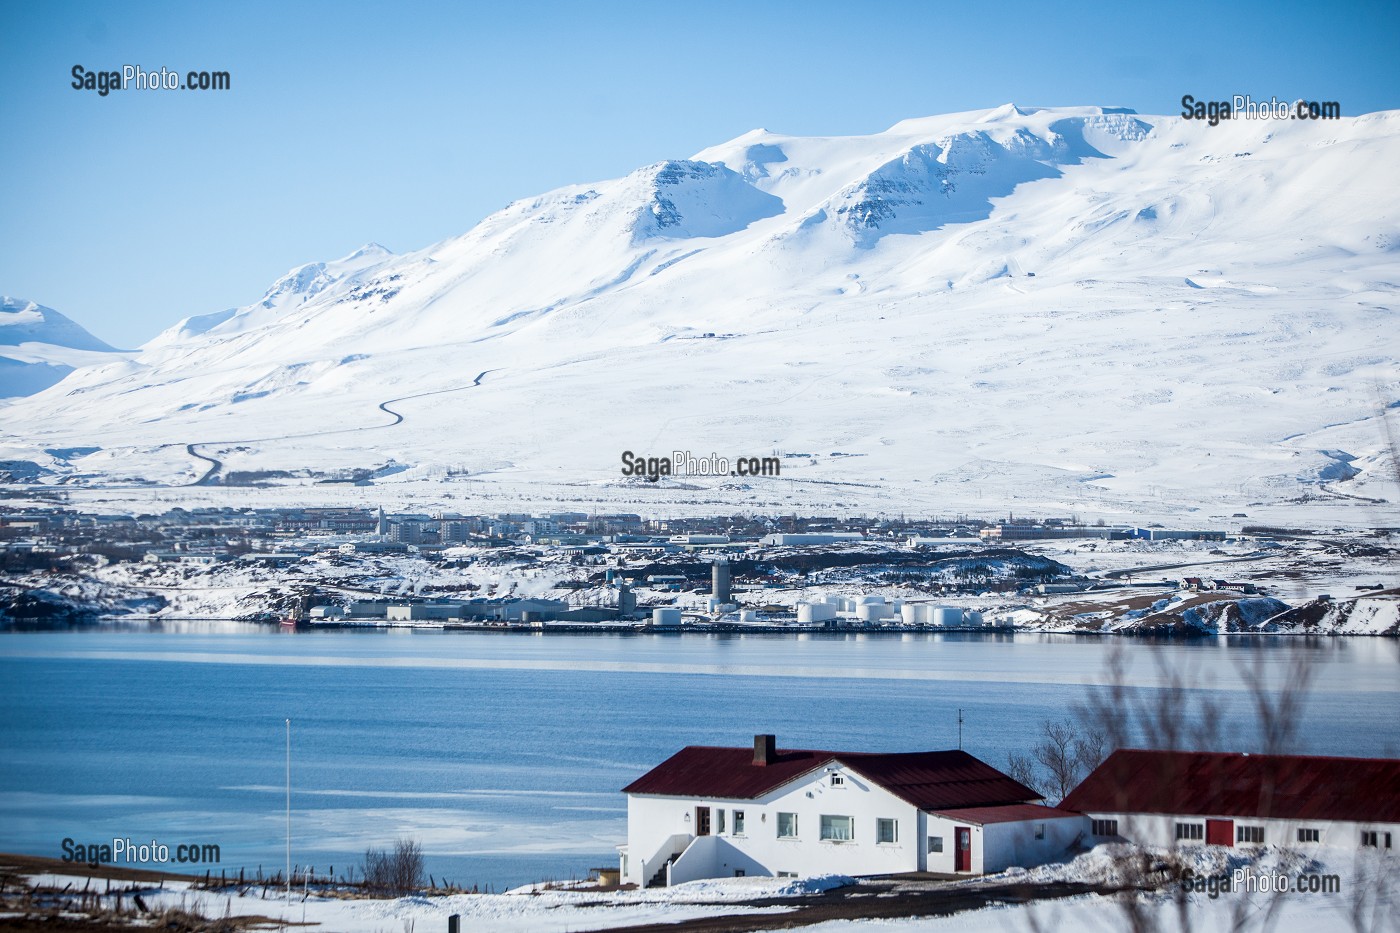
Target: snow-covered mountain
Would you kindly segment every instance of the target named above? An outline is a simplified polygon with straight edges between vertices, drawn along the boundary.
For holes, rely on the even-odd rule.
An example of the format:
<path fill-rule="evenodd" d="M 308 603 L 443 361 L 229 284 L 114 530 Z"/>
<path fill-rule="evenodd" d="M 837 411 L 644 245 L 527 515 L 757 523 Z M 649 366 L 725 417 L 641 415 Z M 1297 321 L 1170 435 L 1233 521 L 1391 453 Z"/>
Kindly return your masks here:
<path fill-rule="evenodd" d="M 1037 510 L 1132 515 L 1202 512 L 1201 520 L 1322 495 L 1373 513 L 1395 498 L 1378 411 L 1400 398 L 1395 301 L 1400 284 L 1400 111 L 1332 121 L 1229 121 L 1217 126 L 1108 108 L 1025 109 L 1011 106 L 905 121 L 869 137 L 798 138 L 756 130 L 700 153 L 510 204 L 462 236 L 399 256 L 372 244 L 341 260 L 297 267 L 251 306 L 183 320 L 128 360 L 82 369 L 47 391 L 6 406 L 0 459 L 31 460 L 47 479 L 189 481 L 251 471 L 285 471 L 289 482 L 374 473 L 407 494 L 441 496 L 443 476 L 469 477 L 471 496 L 616 504 L 647 512 L 687 504 L 707 510 Z M 620 453 L 784 457 L 782 479 L 641 483 L 620 473 Z M 82 446 L 100 450 L 69 459 L 44 452 Z"/>
<path fill-rule="evenodd" d="M 57 311 L 33 302 L 8 296 L 0 296 L 0 398 L 30 395 L 56 384 L 76 368 L 103 363 L 121 354 Z"/>

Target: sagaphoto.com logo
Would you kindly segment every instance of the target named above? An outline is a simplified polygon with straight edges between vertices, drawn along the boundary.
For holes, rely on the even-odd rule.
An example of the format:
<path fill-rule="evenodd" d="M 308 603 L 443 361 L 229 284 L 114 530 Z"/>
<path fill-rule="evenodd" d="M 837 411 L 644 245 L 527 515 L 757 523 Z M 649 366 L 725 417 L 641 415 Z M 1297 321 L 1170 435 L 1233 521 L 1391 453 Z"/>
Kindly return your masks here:
<path fill-rule="evenodd" d="M 1289 103 L 1272 96 L 1268 101 L 1257 101 L 1247 95 L 1235 95 L 1227 100 L 1206 100 L 1187 94 L 1181 98 L 1182 119 L 1204 121 L 1211 126 L 1234 119 L 1253 120 L 1329 120 L 1341 118 L 1341 104 L 1336 101 L 1309 101 L 1300 99 Z"/>
<path fill-rule="evenodd" d="M 71 68 L 71 88 L 80 91 L 91 91 L 104 98 L 114 91 L 138 90 L 157 91 L 226 91 L 231 89 L 231 74 L 227 71 L 193 70 L 183 71 L 162 66 L 159 70 L 147 70 L 137 65 L 124 65 L 118 70 L 90 70 L 80 63 Z"/>

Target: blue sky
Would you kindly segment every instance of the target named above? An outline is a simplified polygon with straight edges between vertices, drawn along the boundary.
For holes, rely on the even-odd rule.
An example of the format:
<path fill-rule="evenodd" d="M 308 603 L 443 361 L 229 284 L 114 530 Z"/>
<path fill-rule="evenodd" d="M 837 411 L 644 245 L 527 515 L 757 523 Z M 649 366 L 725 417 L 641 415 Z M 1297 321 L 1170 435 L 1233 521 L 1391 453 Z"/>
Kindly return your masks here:
<path fill-rule="evenodd" d="M 459 234 L 510 201 L 565 184 L 615 177 L 662 158 L 683 157 L 759 126 L 793 135 L 875 132 L 908 117 L 1016 103 L 1024 105 L 1118 104 L 1146 113 L 1179 114 L 1181 96 L 1338 100 L 1348 115 L 1400 107 L 1400 3 L 1200 3 L 1148 9 L 1121 3 L 746 2 L 624 3 L 89 3 L 4 0 L 0 4 L 0 110 L 6 137 L 0 156 L 0 291 L 52 306 L 117 346 L 134 347 L 181 317 L 254 302 L 275 278 L 299 263 L 338 257 L 371 240 L 402 252 Z M 233 84 L 228 92 L 123 92 L 102 97 L 70 87 L 74 67 L 228 70 Z"/>

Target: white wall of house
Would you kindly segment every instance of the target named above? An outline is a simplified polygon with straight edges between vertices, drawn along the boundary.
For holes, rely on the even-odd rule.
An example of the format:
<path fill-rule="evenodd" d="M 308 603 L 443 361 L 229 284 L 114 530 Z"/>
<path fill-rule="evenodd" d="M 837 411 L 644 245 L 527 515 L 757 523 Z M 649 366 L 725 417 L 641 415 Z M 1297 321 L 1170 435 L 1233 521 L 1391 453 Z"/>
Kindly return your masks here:
<path fill-rule="evenodd" d="M 1205 844 L 1204 826 L 1207 820 L 1228 820 L 1232 822 L 1232 846 L 1241 847 L 1256 845 L 1278 846 L 1321 845 L 1352 848 L 1361 847 L 1363 831 L 1377 833 L 1378 848 L 1385 849 L 1385 834 L 1390 833 L 1392 852 L 1400 848 L 1400 823 L 1361 823 L 1348 821 L 1264 819 L 1249 817 L 1103 813 L 1085 814 L 1089 820 L 1117 820 L 1119 837 L 1137 844 L 1166 847 Z M 1263 828 L 1263 843 L 1239 842 L 1235 837 L 1241 826 Z M 1177 839 L 1176 828 L 1177 824 L 1199 824 L 1202 828 L 1201 839 Z M 1318 830 L 1317 843 L 1299 841 L 1299 829 Z M 1087 842 L 1110 842 L 1114 837 L 1089 835 Z"/>
<path fill-rule="evenodd" d="M 923 838 L 924 863 L 921 869 L 934 873 L 955 874 L 955 853 L 957 844 L 956 829 L 960 826 L 969 828 L 971 845 L 969 869 L 972 873 L 982 873 L 984 857 L 984 838 L 983 827 L 969 821 L 960 821 L 937 814 L 925 814 Z"/>
<path fill-rule="evenodd" d="M 1059 818 L 987 824 L 984 828 L 982 871 L 990 873 L 1002 871 L 1011 866 L 1032 866 L 1044 864 L 1065 856 L 1070 848 L 1081 842 L 1088 836 L 1089 826 L 1088 820 L 1077 814 Z"/>
<path fill-rule="evenodd" d="M 752 875 L 844 873 L 863 876 L 922 869 L 923 815 L 913 806 L 836 762 L 800 777 L 756 800 L 628 795 L 628 843 L 623 861 L 624 881 L 645 885 L 669 855 L 666 842 L 675 834 L 696 835 L 698 807 L 709 807 L 711 838 L 689 848 L 672 866 L 671 883 L 706 877 L 732 877 L 739 871 Z M 779 838 L 780 814 L 795 814 L 796 836 Z M 895 842 L 879 842 L 880 820 L 894 820 Z M 822 838 L 823 816 L 838 818 L 829 822 L 827 836 L 841 836 L 849 824 L 851 839 Z M 743 812 L 743 833 L 735 832 L 735 811 Z"/>

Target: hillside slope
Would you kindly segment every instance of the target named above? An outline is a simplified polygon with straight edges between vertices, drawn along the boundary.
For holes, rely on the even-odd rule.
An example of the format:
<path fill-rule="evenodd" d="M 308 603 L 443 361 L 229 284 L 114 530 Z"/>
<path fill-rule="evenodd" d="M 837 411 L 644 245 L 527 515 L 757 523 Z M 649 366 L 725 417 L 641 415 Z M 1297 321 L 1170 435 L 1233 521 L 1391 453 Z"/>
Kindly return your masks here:
<path fill-rule="evenodd" d="M 192 483 L 209 469 L 185 445 L 219 461 L 211 481 L 235 471 L 282 471 L 285 483 L 374 473 L 407 495 L 434 497 L 443 476 L 472 477 L 474 494 L 662 508 L 683 503 L 708 509 L 1002 509 L 1215 516 L 1320 497 L 1374 517 L 1396 499 L 1377 412 L 1400 398 L 1395 309 L 1400 279 L 1400 216 L 1392 167 L 1400 162 L 1400 112 L 1323 123 L 1242 121 L 1213 126 L 1102 108 L 1022 109 L 1012 106 L 908 121 L 867 137 L 797 138 L 762 131 L 607 182 L 573 186 L 509 205 L 462 236 L 398 257 L 372 244 L 344 259 L 296 268 L 254 305 L 180 322 L 127 360 L 81 370 L 46 392 L 7 405 L 0 459 L 31 460 L 46 481 Z M 782 479 L 639 482 L 620 476 L 620 453 L 784 457 Z M 45 450 L 101 447 L 74 459 Z"/>

